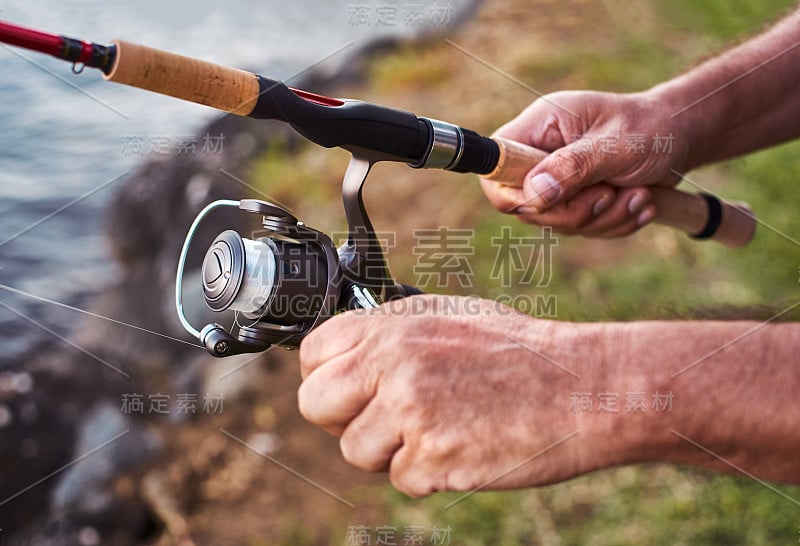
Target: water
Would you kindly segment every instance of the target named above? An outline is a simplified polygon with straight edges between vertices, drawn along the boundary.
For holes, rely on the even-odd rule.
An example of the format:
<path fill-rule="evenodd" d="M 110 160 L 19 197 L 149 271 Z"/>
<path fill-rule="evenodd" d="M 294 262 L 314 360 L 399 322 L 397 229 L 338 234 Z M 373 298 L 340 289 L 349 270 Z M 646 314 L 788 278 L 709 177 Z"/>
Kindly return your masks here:
<path fill-rule="evenodd" d="M 103 232 L 107 203 L 128 172 L 153 154 L 149 145 L 156 141 L 171 147 L 219 114 L 207 108 L 103 81 L 98 71 L 88 70 L 76 77 L 65 62 L 25 50 L 0 46 L 0 246 L 0 283 L 62 302 L 77 304 L 113 281 L 114 269 Z M 472 3 L 468 0 L 419 1 L 412 3 L 361 0 L 357 2 L 252 0 L 195 0 L 190 3 L 111 0 L 40 0 L 35 3 L 18 0 L 0 0 L 0 17 L 8 21 L 102 43 L 119 38 L 284 79 L 343 48 L 350 51 L 377 35 L 408 34 L 418 30 L 417 22 L 446 24 Z M 0 361 L 6 361 L 35 345 L 44 333 L 6 309 L 0 308 L 0 338 L 5 346 Z M 71 312 L 0 290 L 0 301 L 63 334 L 77 317 Z M 346 57 L 347 51 L 332 56 L 322 66 L 333 69 Z M 142 155 L 131 152 L 130 141 L 147 143 Z M 75 204 L 56 214 L 59 209 L 80 198 Z"/>

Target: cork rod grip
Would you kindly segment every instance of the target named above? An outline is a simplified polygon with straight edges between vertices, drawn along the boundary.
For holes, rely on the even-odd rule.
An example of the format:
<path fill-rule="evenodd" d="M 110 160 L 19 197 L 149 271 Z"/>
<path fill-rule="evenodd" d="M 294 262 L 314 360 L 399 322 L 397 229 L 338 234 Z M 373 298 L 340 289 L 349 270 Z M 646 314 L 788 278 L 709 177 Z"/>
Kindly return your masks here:
<path fill-rule="evenodd" d="M 117 50 L 115 62 L 109 74 L 103 76 L 106 80 L 131 86 L 205 105 L 221 110 L 244 116 L 252 112 L 259 94 L 259 84 L 257 76 L 249 72 L 175 54 L 120 40 L 114 40 Z"/>
<path fill-rule="evenodd" d="M 669 188 L 653 186 L 649 188 L 656 211 L 655 222 L 679 229 L 690 235 L 696 235 L 703 231 L 709 219 L 709 207 L 703 195 L 689 193 Z M 493 137 L 500 149 L 500 155 L 496 168 L 484 178 L 520 187 L 528 171 L 548 155 L 544 151 L 515 142 L 497 137 Z M 710 239 L 733 248 L 744 246 L 752 239 L 755 231 L 755 218 L 749 206 L 745 203 L 721 203 L 721 218 L 719 226 Z"/>

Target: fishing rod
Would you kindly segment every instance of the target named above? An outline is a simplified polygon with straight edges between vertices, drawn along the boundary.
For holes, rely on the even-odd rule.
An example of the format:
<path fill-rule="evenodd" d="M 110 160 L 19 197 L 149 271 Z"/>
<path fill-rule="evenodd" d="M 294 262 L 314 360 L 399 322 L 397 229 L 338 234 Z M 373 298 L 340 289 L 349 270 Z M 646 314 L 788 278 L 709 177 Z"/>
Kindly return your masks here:
<path fill-rule="evenodd" d="M 317 325 L 341 310 L 375 307 L 381 302 L 420 292 L 416 288 L 396 283 L 390 274 L 379 242 L 363 204 L 362 188 L 372 166 L 379 161 L 403 162 L 414 168 L 435 168 L 477 175 L 519 188 L 527 172 L 548 154 L 544 151 L 502 138 L 485 136 L 453 124 L 358 100 L 334 98 L 291 87 L 264 76 L 120 40 L 104 45 L 49 33 L 0 21 L 0 42 L 38 51 L 73 63 L 73 72 L 79 73 L 86 67 L 100 69 L 107 80 L 190 101 L 242 116 L 283 121 L 307 139 L 325 147 L 342 147 L 353 154 L 341 186 L 348 225 L 348 239 L 338 250 L 324 233 L 313 230 L 277 204 L 252 199 L 215 201 L 204 208 L 195 219 L 183 244 L 176 276 L 175 305 L 182 326 L 216 357 L 262 351 L 273 345 L 296 349 L 303 337 Z M 726 203 L 709 194 L 695 194 L 653 186 L 650 190 L 657 211 L 654 221 L 680 229 L 696 239 L 709 239 L 737 248 L 751 241 L 756 223 L 747 203 Z M 221 207 L 232 207 L 262 216 L 263 234 L 254 240 L 227 229 L 216 238 L 207 251 L 201 271 L 204 301 L 214 312 L 233 311 L 239 328 L 236 338 L 216 322 L 196 330 L 183 313 L 182 288 L 186 256 L 199 225 L 208 214 Z"/>
<path fill-rule="evenodd" d="M 548 154 L 540 150 L 498 137 L 488 138 L 453 124 L 386 107 L 355 100 L 333 98 L 286 86 L 282 82 L 248 72 L 120 40 L 104 45 L 35 30 L 0 21 L 0 41 L 52 55 L 80 66 L 100 69 L 107 80 L 175 97 L 242 116 L 288 122 L 301 135 L 324 147 L 341 147 L 353 152 L 368 151 L 378 160 L 405 162 L 416 168 L 438 168 L 465 173 L 475 173 L 489 179 L 521 187 L 524 174 Z M 742 203 L 723 203 L 718 198 L 704 194 L 692 194 L 668 188 L 652 187 L 653 201 L 656 206 L 656 221 L 679 229 L 696 238 L 715 240 L 732 247 L 743 246 L 753 237 L 755 222 L 749 207 Z"/>

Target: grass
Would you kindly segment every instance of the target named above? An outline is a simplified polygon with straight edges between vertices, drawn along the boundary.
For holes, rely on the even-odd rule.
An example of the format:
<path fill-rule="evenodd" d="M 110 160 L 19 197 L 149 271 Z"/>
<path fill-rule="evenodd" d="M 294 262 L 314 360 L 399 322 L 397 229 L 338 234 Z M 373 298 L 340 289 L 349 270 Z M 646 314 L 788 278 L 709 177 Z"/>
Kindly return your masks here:
<path fill-rule="evenodd" d="M 552 277 L 545 287 L 516 281 L 507 287 L 491 274 L 497 249 L 491 244 L 506 225 L 514 236 L 538 236 L 538 232 L 489 209 L 476 185 L 451 186 L 449 175 L 425 175 L 389 168 L 386 182 L 367 192 L 368 209 L 377 217 L 376 225 L 399 230 L 397 247 L 390 252 L 391 268 L 398 279 L 414 281 L 411 228 L 440 226 L 442 220 L 413 213 L 427 201 L 446 203 L 455 227 L 474 230 L 475 255 L 468 257 L 475 274 L 470 288 L 451 282 L 446 291 L 492 297 L 511 294 L 526 302 L 546 294 L 556 296 L 560 319 L 619 320 L 732 313 L 730 309 L 747 308 L 743 315 L 760 319 L 797 301 L 800 266 L 800 234 L 800 145 L 799 141 L 697 171 L 691 179 L 716 190 L 725 198 L 747 200 L 763 221 L 751 246 L 734 252 L 710 243 L 698 243 L 665 228 L 651 227 L 630 240 L 594 243 L 562 237 L 553 252 Z M 800 507 L 776 492 L 747 478 L 660 465 L 604 471 L 540 490 L 476 494 L 448 510 L 444 507 L 459 495 L 444 494 L 416 502 L 385 486 L 382 510 L 387 520 L 397 525 L 452 526 L 452 544 L 524 545 L 529 544 L 598 545 L 793 544 L 800 538 Z M 521 49 L 502 68 L 543 91 L 570 87 L 622 91 L 643 89 L 759 30 L 795 4 L 786 0 L 648 0 L 636 4 L 650 23 L 631 24 L 624 2 L 604 2 L 598 21 L 590 13 L 564 24 L 571 34 L 557 37 L 549 50 L 526 49 L 526 39 L 507 39 L 505 46 Z M 532 98 L 495 74 L 481 71 L 447 45 L 430 43 L 400 50 L 373 63 L 370 85 L 351 94 L 427 114 L 467 118 L 478 130 L 492 130 Z M 257 164 L 254 174 L 266 192 L 297 207 L 312 227 L 342 229 L 336 184 L 344 169 L 344 158 L 320 159 L 332 151 L 301 151 L 301 156 L 285 159 L 277 148 Z M 484 93 L 491 98 L 467 112 L 448 111 L 444 94 Z M 395 188 L 415 176 L 424 177 L 408 182 L 409 193 L 421 192 L 421 202 Z M 567 2 L 567 8 L 549 6 L 553 16 L 588 4 Z M 800 499 L 800 487 L 777 487 L 787 495 Z M 478 75 L 468 86 L 458 79 L 471 70 Z M 299 531 L 291 537 L 296 544 L 309 543 Z M 461 214 L 452 214 L 452 202 L 461 203 Z M 497 49 L 480 54 L 498 59 Z M 345 540 L 340 528 L 332 539 Z M 402 223 L 407 211 L 412 225 Z M 796 311 L 784 318 L 800 318 Z M 482 29 L 480 19 L 471 28 Z"/>

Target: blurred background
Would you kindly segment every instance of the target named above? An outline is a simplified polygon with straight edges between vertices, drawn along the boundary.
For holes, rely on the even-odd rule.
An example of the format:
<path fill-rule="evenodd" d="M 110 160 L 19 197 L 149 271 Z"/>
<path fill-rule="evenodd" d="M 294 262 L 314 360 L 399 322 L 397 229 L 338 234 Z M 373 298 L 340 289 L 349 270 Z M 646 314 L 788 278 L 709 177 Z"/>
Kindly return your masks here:
<path fill-rule="evenodd" d="M 451 506 L 458 493 L 414 501 L 395 491 L 385 477 L 356 471 L 341 460 L 335 439 L 305 423 L 295 410 L 299 375 L 295 354 L 275 349 L 260 357 L 211 361 L 201 349 L 162 336 L 184 339 L 171 311 L 171 282 L 180 244 L 193 215 L 210 199 L 256 197 L 283 203 L 310 226 L 340 236 L 346 230 L 339 188 L 349 154 L 304 144 L 276 123 L 221 118 L 209 109 L 105 83 L 96 73 L 73 76 L 62 62 L 1 48 L 0 160 L 0 285 L 26 292 L 0 291 L 0 332 L 5 348 L 0 365 L 0 544 L 393 544 L 462 544 L 466 545 L 791 544 L 800 541 L 800 507 L 800 488 L 779 486 L 774 490 L 749 479 L 663 464 L 612 469 L 533 491 L 479 493 Z M 794 1 L 525 1 L 519 0 L 387 2 L 211 2 L 183 10 L 153 2 L 0 3 L 4 19 L 103 42 L 118 37 L 283 78 L 314 91 L 369 100 L 490 133 L 542 94 L 568 88 L 623 92 L 643 90 L 764 29 L 797 5 Z M 552 238 L 496 212 L 485 202 L 475 177 L 379 164 L 366 185 L 365 201 L 376 229 L 384 235 L 393 276 L 431 291 L 494 298 L 540 317 L 587 321 L 674 318 L 767 319 L 796 303 L 800 278 L 800 221 L 793 203 L 800 202 L 800 143 L 793 143 L 693 172 L 692 180 L 728 199 L 749 201 L 764 224 L 749 247 L 737 250 L 696 242 L 665 227 L 651 226 L 623 241 Z M 31 297 L 47 298 L 152 331 L 148 333 Z M 240 220 L 223 218 L 209 229 L 208 237 Z M 196 411 L 180 411 L 182 400 L 194 394 Z M 167 412 L 152 411 L 156 400 L 167 395 Z M 430 243 L 443 227 L 454 239 Z M 463 274 L 446 274 L 446 264 L 458 263 Z M 137 394 L 144 403 L 141 413 L 129 405 Z M 431 251 L 446 256 L 431 266 Z M 780 318 L 797 320 L 796 309 Z"/>

